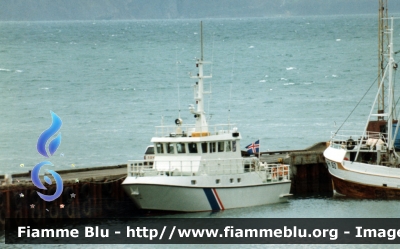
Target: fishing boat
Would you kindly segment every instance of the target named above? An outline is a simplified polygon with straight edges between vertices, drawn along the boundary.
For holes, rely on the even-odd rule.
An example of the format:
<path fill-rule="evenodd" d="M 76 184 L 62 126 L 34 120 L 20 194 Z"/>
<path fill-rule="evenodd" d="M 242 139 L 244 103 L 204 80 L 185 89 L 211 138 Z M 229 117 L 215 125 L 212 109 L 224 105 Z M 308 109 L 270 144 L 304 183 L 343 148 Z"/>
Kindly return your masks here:
<path fill-rule="evenodd" d="M 234 124 L 229 124 L 208 125 L 204 108 L 204 92 L 203 80 L 212 77 L 204 75 L 204 64 L 210 63 L 203 60 L 203 39 L 202 24 L 201 29 L 201 58 L 196 59 L 197 75 L 190 77 L 197 80 L 194 86 L 194 99 L 196 106 L 190 105 L 189 110 L 194 116 L 194 124 L 186 126 L 181 118 L 177 118 L 174 125 L 168 126 L 157 126 L 155 136 L 150 140 L 154 147 L 154 156 L 151 161 L 143 160 L 129 160 L 127 176 L 122 185 L 124 190 L 131 197 L 138 209 L 186 212 L 213 211 L 254 206 L 282 202 L 286 201 L 290 191 L 291 184 L 289 166 L 278 163 L 270 164 L 261 161 L 256 157 L 243 157 L 240 148 L 241 133 Z"/>
<path fill-rule="evenodd" d="M 365 129 L 360 131 L 337 131 L 332 133 L 331 139 L 327 148 L 323 153 L 332 179 L 334 191 L 339 194 L 355 198 L 378 199 L 400 199 L 400 157 L 396 151 L 399 126 L 397 125 L 398 121 L 396 115 L 394 87 L 394 78 L 395 72 L 398 66 L 394 58 L 395 54 L 393 44 L 393 25 L 394 19 L 383 18 L 381 15 L 379 27 L 383 27 L 382 32 L 379 32 L 383 37 L 379 39 L 381 44 L 387 39 L 387 45 L 380 44 L 380 53 L 382 59 L 378 65 L 382 65 L 382 72 L 378 75 L 379 83 L 379 87 L 365 126 Z M 390 22 L 390 25 L 380 24 Z"/>

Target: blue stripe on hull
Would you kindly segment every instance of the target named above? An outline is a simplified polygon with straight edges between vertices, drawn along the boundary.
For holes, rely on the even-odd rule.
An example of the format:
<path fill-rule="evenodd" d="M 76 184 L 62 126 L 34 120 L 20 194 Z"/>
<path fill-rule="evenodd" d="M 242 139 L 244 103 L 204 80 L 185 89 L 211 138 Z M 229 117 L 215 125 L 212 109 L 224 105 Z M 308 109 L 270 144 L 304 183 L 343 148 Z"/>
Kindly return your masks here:
<path fill-rule="evenodd" d="M 204 191 L 211 207 L 213 211 L 214 210 L 221 210 L 221 209 L 215 196 L 211 188 L 203 188 Z"/>

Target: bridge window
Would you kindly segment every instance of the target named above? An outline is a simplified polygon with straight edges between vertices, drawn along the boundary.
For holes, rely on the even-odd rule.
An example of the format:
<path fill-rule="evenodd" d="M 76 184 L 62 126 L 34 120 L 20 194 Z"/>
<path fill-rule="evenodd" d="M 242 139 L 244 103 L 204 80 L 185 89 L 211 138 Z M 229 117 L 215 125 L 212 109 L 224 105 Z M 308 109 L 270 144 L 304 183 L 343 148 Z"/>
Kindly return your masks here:
<path fill-rule="evenodd" d="M 202 149 L 202 153 L 207 153 L 208 151 L 208 143 L 204 142 L 201 144 Z"/>
<path fill-rule="evenodd" d="M 174 143 L 167 143 L 167 153 L 172 154 L 174 154 Z"/>
<path fill-rule="evenodd" d="M 220 142 L 218 142 L 218 152 L 224 152 L 224 142 L 222 141 Z"/>
<path fill-rule="evenodd" d="M 189 153 L 198 153 L 197 148 L 197 144 L 195 143 L 189 143 L 188 146 Z"/>
<path fill-rule="evenodd" d="M 226 152 L 230 152 L 231 150 L 231 141 L 226 141 L 225 144 L 226 142 L 226 146 L 225 150 Z"/>
<path fill-rule="evenodd" d="M 180 153 L 186 153 L 185 144 L 186 143 L 178 143 L 176 144 L 177 148 L 177 152 Z"/>
<path fill-rule="evenodd" d="M 211 143 L 210 144 L 210 153 L 212 153 L 216 152 L 216 144 L 217 143 L 213 142 Z"/>
<path fill-rule="evenodd" d="M 236 141 L 232 141 L 232 152 L 236 152 Z"/>
<path fill-rule="evenodd" d="M 164 153 L 163 144 L 161 143 L 156 143 L 156 150 L 157 154 L 163 154 Z"/>

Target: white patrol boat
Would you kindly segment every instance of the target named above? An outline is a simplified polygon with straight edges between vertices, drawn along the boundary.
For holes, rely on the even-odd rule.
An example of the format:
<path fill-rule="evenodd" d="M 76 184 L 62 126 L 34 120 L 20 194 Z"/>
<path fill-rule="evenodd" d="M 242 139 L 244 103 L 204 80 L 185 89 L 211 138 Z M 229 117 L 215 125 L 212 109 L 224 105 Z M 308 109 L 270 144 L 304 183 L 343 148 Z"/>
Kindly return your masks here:
<path fill-rule="evenodd" d="M 202 25 L 201 28 L 201 58 L 197 59 L 198 75 L 191 78 L 197 79 L 194 89 L 194 98 L 197 108 L 192 105 L 188 108 L 197 121 L 194 125 L 183 125 L 181 119 L 175 119 L 175 126 L 156 126 L 156 135 L 150 140 L 154 145 L 154 159 L 149 161 L 144 160 L 138 161 L 128 160 L 128 175 L 122 185 L 127 194 L 131 197 L 139 209 L 190 212 L 220 210 L 276 203 L 286 201 L 289 194 L 291 183 L 288 165 L 263 163 L 256 157 L 242 158 L 240 147 L 241 134 L 232 124 L 208 125 L 205 116 L 203 98 L 203 79 L 212 77 L 203 75 L 203 64 L 208 63 L 203 60 L 203 48 Z"/>

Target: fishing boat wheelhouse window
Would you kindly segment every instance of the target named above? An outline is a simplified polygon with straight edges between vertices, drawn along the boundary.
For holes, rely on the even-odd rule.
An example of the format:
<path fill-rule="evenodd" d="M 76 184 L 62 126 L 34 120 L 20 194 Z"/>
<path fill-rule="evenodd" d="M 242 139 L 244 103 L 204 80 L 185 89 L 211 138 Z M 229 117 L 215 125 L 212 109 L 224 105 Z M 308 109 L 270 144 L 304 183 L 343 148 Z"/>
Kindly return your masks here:
<path fill-rule="evenodd" d="M 208 151 L 208 143 L 207 142 L 203 142 L 202 144 L 201 142 L 202 152 L 203 153 L 207 153 Z"/>
<path fill-rule="evenodd" d="M 163 154 L 164 152 L 163 144 L 161 143 L 156 143 L 156 153 L 159 154 Z"/>
<path fill-rule="evenodd" d="M 172 154 L 174 154 L 174 143 L 167 143 L 167 153 Z"/>
<path fill-rule="evenodd" d="M 236 152 L 236 141 L 232 141 L 232 152 Z"/>
<path fill-rule="evenodd" d="M 224 152 L 224 141 L 220 141 L 219 143 L 218 141 L 218 152 Z"/>
<path fill-rule="evenodd" d="M 177 148 L 177 152 L 180 153 L 186 153 L 185 144 L 186 143 L 178 143 L 176 144 Z"/>
<path fill-rule="evenodd" d="M 197 144 L 195 143 L 188 143 L 188 147 L 189 153 L 198 153 L 197 146 Z"/>

